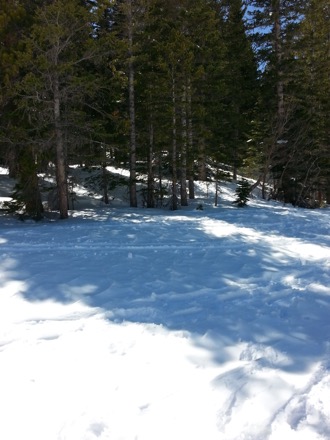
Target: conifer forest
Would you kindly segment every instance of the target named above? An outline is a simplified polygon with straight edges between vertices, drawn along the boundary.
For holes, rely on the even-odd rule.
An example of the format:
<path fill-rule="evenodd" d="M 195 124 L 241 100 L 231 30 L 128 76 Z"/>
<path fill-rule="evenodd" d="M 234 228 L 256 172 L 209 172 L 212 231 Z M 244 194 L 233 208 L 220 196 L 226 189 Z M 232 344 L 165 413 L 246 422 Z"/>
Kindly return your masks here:
<path fill-rule="evenodd" d="M 146 207 L 157 207 L 164 190 L 164 181 L 170 182 L 169 192 L 173 209 L 187 205 L 194 196 L 194 180 L 222 180 L 224 171 L 229 169 L 234 180 L 240 175 L 251 177 L 261 188 L 263 198 L 271 198 L 302 207 L 317 208 L 330 202 L 330 5 L 327 0 L 0 0 L 0 166 L 5 166 L 17 182 L 13 196 L 14 209 L 24 206 L 26 213 L 36 218 L 42 218 L 42 175 L 53 172 L 56 209 L 62 219 L 68 218 L 69 166 L 98 167 L 103 187 L 104 202 L 108 203 L 112 183 L 106 166 L 125 166 L 129 171 L 128 191 L 130 207 L 138 207 L 137 183 L 143 183 Z"/>

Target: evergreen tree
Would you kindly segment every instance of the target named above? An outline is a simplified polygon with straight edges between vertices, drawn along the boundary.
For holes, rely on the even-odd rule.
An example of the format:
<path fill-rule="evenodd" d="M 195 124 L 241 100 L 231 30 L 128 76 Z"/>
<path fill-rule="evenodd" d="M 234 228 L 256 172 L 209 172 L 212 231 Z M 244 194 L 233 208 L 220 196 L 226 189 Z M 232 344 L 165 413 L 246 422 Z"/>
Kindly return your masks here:
<path fill-rule="evenodd" d="M 15 107 L 12 98 L 12 90 L 16 82 L 19 78 L 19 69 L 17 57 L 17 53 L 21 47 L 21 41 L 30 24 L 26 9 L 23 2 L 0 0 L 0 157 L 3 164 L 7 165 L 11 176 L 14 178 L 17 172 L 18 158 L 17 150 L 12 140 L 10 135 L 14 130 L 14 119 L 13 114 Z"/>
<path fill-rule="evenodd" d="M 304 4 L 301 0 L 268 0 L 264 1 L 258 0 L 248 0 L 247 3 L 250 7 L 250 26 L 253 30 L 253 36 L 258 60 L 261 71 L 261 98 L 259 106 L 259 118 L 258 125 L 260 130 L 254 140 L 262 147 L 263 162 L 261 175 L 259 179 L 263 181 L 263 194 L 265 198 L 265 185 L 270 177 L 269 171 L 274 180 L 275 194 L 282 193 L 281 173 L 294 149 L 293 140 L 288 138 L 288 133 L 292 127 L 294 103 L 289 85 L 291 81 L 292 67 L 294 60 L 294 49 L 299 21 L 302 16 Z"/>
<path fill-rule="evenodd" d="M 138 202 L 137 199 L 137 187 L 136 189 L 137 177 L 138 139 L 136 106 L 137 100 L 136 94 L 137 78 L 140 66 L 139 62 L 141 55 L 141 39 L 144 32 L 145 22 L 145 17 L 148 6 L 147 2 L 143 0 L 118 0 L 114 6 L 112 18 L 113 22 L 112 26 L 121 44 L 118 48 L 117 54 L 120 67 L 125 73 L 127 88 L 127 110 L 129 128 L 128 133 L 128 150 L 130 174 L 129 190 L 131 207 L 136 207 Z"/>
<path fill-rule="evenodd" d="M 29 114 L 18 115 L 15 99 L 15 89 L 21 78 L 22 73 L 20 67 L 20 54 L 24 49 L 24 38 L 29 32 L 33 23 L 34 12 L 38 5 L 39 1 L 31 2 L 27 0 L 15 1 L 1 1 L 0 0 L 0 157 L 4 165 L 8 166 L 10 177 L 16 177 L 18 181 L 13 194 L 14 200 L 8 204 L 9 209 L 14 211 L 18 209 L 23 213 L 36 219 L 41 219 L 43 208 L 41 200 L 38 176 L 37 153 L 37 149 L 29 137 L 31 129 Z"/>
<path fill-rule="evenodd" d="M 299 27 L 299 37 L 296 48 L 296 79 L 293 84 L 297 104 L 295 116 L 299 123 L 295 134 L 299 142 L 297 146 L 299 153 L 296 161 L 292 163 L 286 173 L 287 177 L 294 176 L 297 187 L 297 202 L 306 205 L 317 206 L 322 204 L 325 199 L 329 202 L 330 166 L 330 126 L 329 122 L 330 106 L 328 97 L 330 88 L 330 39 L 329 35 L 330 19 L 330 8 L 328 2 L 322 0 L 318 1 L 310 0 L 304 17 Z"/>
<path fill-rule="evenodd" d="M 232 0 L 228 2 L 226 17 L 223 24 L 223 35 L 226 51 L 226 66 L 225 73 L 226 95 L 225 118 L 226 123 L 225 132 L 225 145 L 229 149 L 226 162 L 232 165 L 233 169 L 233 179 L 237 180 L 237 168 L 241 166 L 246 155 L 247 145 L 247 141 L 251 135 L 252 123 L 255 112 L 258 95 L 257 65 L 251 43 L 248 37 L 244 17 L 247 9 L 243 5 L 242 0 Z"/>
<path fill-rule="evenodd" d="M 21 67 L 26 73 L 19 85 L 18 92 L 20 97 L 19 106 L 22 114 L 28 114 L 31 129 L 30 138 L 42 150 L 48 149 L 55 161 L 56 167 L 56 177 L 60 215 L 64 219 L 68 217 L 67 160 L 69 145 L 80 142 L 85 121 L 84 114 L 82 110 L 84 102 L 92 98 L 98 85 L 98 79 L 92 76 L 85 68 L 87 62 L 95 57 L 98 51 L 95 39 L 91 38 L 93 18 L 90 11 L 85 6 L 81 6 L 77 0 L 56 0 L 37 9 L 33 26 L 30 34 L 26 40 L 26 49 L 21 59 Z M 84 130 L 88 130 L 88 123 Z"/>
<path fill-rule="evenodd" d="M 251 188 L 249 182 L 245 179 L 243 179 L 239 182 L 238 183 L 237 188 L 235 192 L 237 197 L 236 196 L 236 200 L 233 203 L 237 205 L 239 207 L 245 207 L 249 199 Z"/>
<path fill-rule="evenodd" d="M 172 201 L 173 209 L 177 209 L 177 186 L 180 186 L 181 205 L 187 205 L 187 182 L 189 179 L 189 197 L 193 197 L 194 163 L 197 156 L 205 163 L 207 153 L 205 149 L 214 127 L 219 124 L 219 113 L 217 117 L 217 125 L 211 115 L 215 108 L 219 109 L 219 73 L 223 52 L 220 41 L 219 22 L 213 2 L 198 1 L 192 2 L 183 1 L 173 2 L 154 0 L 150 8 L 145 43 L 147 67 L 144 71 L 145 84 L 144 89 L 148 90 L 147 101 L 152 114 L 152 139 L 164 146 L 157 151 L 167 150 L 170 160 L 172 187 Z M 161 121 L 161 131 L 157 130 L 156 121 Z M 215 141 L 209 149 L 209 154 L 214 147 Z"/>

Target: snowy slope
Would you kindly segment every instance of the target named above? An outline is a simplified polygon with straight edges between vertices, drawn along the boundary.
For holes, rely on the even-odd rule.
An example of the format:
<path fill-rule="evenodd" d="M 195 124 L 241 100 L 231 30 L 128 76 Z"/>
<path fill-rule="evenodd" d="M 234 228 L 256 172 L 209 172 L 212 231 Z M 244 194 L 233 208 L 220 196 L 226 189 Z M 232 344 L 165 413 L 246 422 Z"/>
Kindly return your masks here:
<path fill-rule="evenodd" d="M 304 210 L 253 199 L 245 210 L 232 206 L 233 190 L 230 184 L 223 185 L 219 207 L 215 208 L 206 196 L 206 187 L 200 183 L 197 204 L 203 202 L 204 210 L 196 210 L 193 205 L 175 212 L 164 210 L 131 209 L 118 202 L 106 207 L 84 198 L 83 210 L 74 212 L 68 221 L 21 222 L 0 215 L 0 438 L 6 440 L 260 440 L 327 440 L 330 435 L 330 210 Z"/>

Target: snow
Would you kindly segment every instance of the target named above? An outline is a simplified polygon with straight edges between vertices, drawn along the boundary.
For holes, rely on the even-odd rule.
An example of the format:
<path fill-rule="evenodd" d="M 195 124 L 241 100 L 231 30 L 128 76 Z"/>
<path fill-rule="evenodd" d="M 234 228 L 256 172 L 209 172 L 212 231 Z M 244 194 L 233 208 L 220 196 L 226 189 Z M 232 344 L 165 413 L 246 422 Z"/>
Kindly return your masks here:
<path fill-rule="evenodd" d="M 188 207 L 175 212 L 166 210 L 130 209 L 121 200 L 106 207 L 93 197 L 88 205 L 87 193 L 80 192 L 80 211 L 72 211 L 69 221 L 20 222 L 5 215 L 0 216 L 0 438 L 8 440 L 201 440 L 327 440 L 330 435 L 330 209 L 307 210 L 254 199 L 244 209 L 233 206 L 234 189 L 232 184 L 222 184 L 219 207 L 212 206 L 212 190 L 199 183 L 197 190 L 199 198 Z M 202 202 L 204 210 L 195 209 Z"/>

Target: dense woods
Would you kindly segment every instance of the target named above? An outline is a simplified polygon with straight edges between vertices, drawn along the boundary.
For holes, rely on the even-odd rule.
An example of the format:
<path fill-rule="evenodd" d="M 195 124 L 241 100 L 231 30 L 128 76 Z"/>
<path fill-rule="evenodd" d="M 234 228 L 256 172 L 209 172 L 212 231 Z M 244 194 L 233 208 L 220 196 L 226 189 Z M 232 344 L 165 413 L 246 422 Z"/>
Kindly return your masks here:
<path fill-rule="evenodd" d="M 152 208 L 160 203 L 164 194 L 164 179 L 171 181 L 170 196 L 172 210 L 194 198 L 194 179 L 219 180 L 224 163 L 231 171 L 234 180 L 240 172 L 255 178 L 262 186 L 264 196 L 305 207 L 318 207 L 330 202 L 330 103 L 330 7 L 327 0 L 112 0 L 0 0 L 0 161 L 17 180 L 14 197 L 16 209 L 23 207 L 29 215 L 40 218 L 43 210 L 39 175 L 54 170 L 54 205 L 63 219 L 68 217 L 68 168 L 71 163 L 100 167 L 104 203 L 108 203 L 109 182 L 106 166 L 123 164 L 130 169 L 129 190 L 130 206 L 138 207 L 137 182 L 142 182 L 146 206 Z M 216 171 L 210 176 L 209 165 Z"/>

